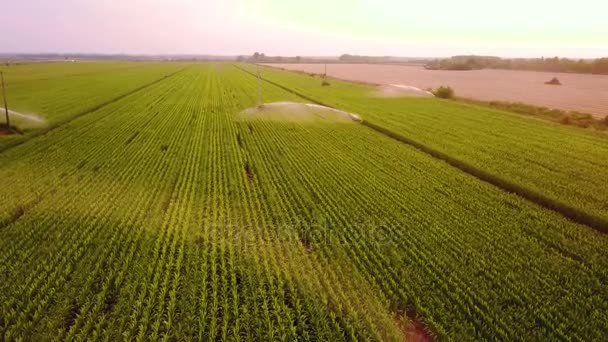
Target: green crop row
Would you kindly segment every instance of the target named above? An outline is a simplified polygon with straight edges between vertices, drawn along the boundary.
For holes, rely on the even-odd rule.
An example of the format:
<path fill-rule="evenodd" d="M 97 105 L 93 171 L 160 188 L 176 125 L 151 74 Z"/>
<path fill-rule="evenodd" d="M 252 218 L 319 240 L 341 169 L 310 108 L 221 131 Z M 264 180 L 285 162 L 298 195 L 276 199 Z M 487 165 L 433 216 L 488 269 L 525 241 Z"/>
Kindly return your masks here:
<path fill-rule="evenodd" d="M 36 340 L 57 336 L 62 339 L 168 339 L 172 337 L 194 337 L 199 340 L 222 339 L 290 339 L 305 335 L 310 340 L 335 340 L 346 334 L 359 337 L 370 336 L 349 314 L 359 312 L 358 317 L 369 317 L 358 308 L 349 308 L 343 303 L 349 295 L 341 286 L 333 287 L 331 296 L 325 292 L 332 284 L 318 272 L 325 268 L 306 258 L 297 244 L 271 239 L 266 243 L 254 243 L 264 236 L 270 236 L 261 198 L 248 195 L 231 119 L 225 110 L 238 107 L 230 97 L 231 88 L 224 86 L 211 67 L 198 67 L 150 87 L 144 95 L 121 100 L 3 153 L 2 173 L 14 181 L 13 186 L 2 190 L 11 201 L 2 204 L 6 218 L 19 203 L 29 203 L 26 213 L 4 228 L 1 242 L 3 267 L 1 332 L 4 340 L 19 337 Z M 249 227 L 233 237 L 228 227 Z M 322 303 L 330 303 L 337 308 L 330 313 Z M 41 162 L 46 166 L 45 170 L 37 169 Z"/>
<path fill-rule="evenodd" d="M 506 182 L 517 185 L 531 193 L 535 193 L 554 201 L 557 207 L 568 206 L 604 222 L 608 221 L 608 184 L 605 180 L 608 175 L 608 140 L 605 134 L 587 131 L 534 119 L 508 112 L 438 99 L 402 98 L 376 98 L 372 86 L 337 81 L 333 81 L 330 87 L 322 86 L 320 80 L 303 74 L 263 68 L 263 77 L 319 102 L 359 114 L 363 119 L 476 168 Z M 239 65 L 249 71 L 254 70 L 252 66 Z"/>
<path fill-rule="evenodd" d="M 11 115 L 11 124 L 17 127 L 22 133 L 3 137 L 0 143 L 0 151 L 20 143 L 35 135 L 40 134 L 68 122 L 76 117 L 85 115 L 120 98 L 151 84 L 186 67 L 177 63 L 91 63 L 73 64 L 57 63 L 55 64 L 40 64 L 0 66 L 5 75 L 7 101 L 9 110 L 35 117 L 31 120 L 18 115 Z M 2 112 L 0 122 L 4 123 L 5 119 Z"/>
<path fill-rule="evenodd" d="M 608 336 L 608 271 L 607 238 L 586 227 L 573 224 L 558 215 L 484 183 L 444 163 L 355 122 L 324 120 L 277 120 L 253 111 L 241 112 L 257 104 L 257 82 L 251 75 L 229 65 L 196 65 L 46 133 L 0 154 L 0 178 L 11 184 L 0 191 L 0 261 L 0 340 L 9 340 L 284 340 L 325 341 L 348 340 L 404 340 L 414 325 L 433 338 L 451 340 L 601 340 Z M 305 100 L 269 83 L 263 83 L 264 102 Z M 296 115 L 318 115 L 312 109 Z"/>

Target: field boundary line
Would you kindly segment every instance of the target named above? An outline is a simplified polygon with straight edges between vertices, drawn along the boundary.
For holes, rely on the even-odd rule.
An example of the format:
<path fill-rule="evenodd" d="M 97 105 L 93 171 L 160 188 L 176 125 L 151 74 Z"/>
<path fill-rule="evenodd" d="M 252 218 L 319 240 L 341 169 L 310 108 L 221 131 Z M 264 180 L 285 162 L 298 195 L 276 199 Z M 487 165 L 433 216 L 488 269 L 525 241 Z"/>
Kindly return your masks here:
<path fill-rule="evenodd" d="M 449 165 L 484 182 L 492 185 L 508 193 L 511 193 L 542 207 L 557 213 L 573 222 L 587 226 L 603 234 L 608 234 L 608 220 L 585 212 L 569 205 L 560 202 L 528 188 L 509 181 L 505 180 L 500 177 L 469 164 L 459 159 L 450 156 L 444 153 L 427 146 L 417 141 L 361 118 L 360 124 L 379 133 L 392 139 L 410 146 L 434 158 L 445 162 Z M 262 80 L 278 87 L 311 102 L 332 108 L 337 109 L 337 108 L 300 93 L 276 82 L 261 77 Z M 253 73 L 235 64 L 235 67 L 255 77 L 258 77 Z"/>
<path fill-rule="evenodd" d="M 0 154 L 20 145 L 32 140 L 33 139 L 63 126 L 75 120 L 125 98 L 160 82 L 169 78 L 180 72 L 186 70 L 189 66 L 183 68 L 161 77 L 162 78 L 157 79 L 128 91 L 127 92 L 95 105 L 75 114 L 67 119 L 56 122 L 48 127 L 39 130 L 29 135 L 24 135 L 24 139 L 16 140 L 0 148 Z"/>

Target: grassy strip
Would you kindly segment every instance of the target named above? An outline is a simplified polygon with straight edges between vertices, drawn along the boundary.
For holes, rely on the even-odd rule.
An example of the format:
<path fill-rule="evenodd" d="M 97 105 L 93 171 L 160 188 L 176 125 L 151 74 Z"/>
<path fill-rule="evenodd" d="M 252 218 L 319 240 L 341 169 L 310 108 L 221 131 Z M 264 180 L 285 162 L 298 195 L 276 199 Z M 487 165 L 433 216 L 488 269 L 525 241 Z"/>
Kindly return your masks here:
<path fill-rule="evenodd" d="M 186 69 L 187 67 L 181 69 L 148 83 L 131 90 L 118 96 L 93 106 L 80 112 L 75 114 L 67 119 L 56 122 L 45 128 L 38 130 L 24 138 L 10 142 L 4 146 L 0 147 L 0 153 L 2 153 L 26 142 L 33 138 L 43 135 L 53 130 L 71 122 L 76 119 L 96 111 L 108 105 L 118 101 L 124 98 L 160 82 Z"/>
<path fill-rule="evenodd" d="M 604 131 L 608 130 L 608 114 L 604 119 L 599 119 L 588 113 L 584 113 L 576 111 L 567 111 L 558 109 L 554 109 L 517 102 L 490 101 L 486 101 L 463 98 L 457 98 L 454 100 L 463 103 L 503 110 L 540 118 L 553 122 L 585 128 L 593 128 L 600 131 Z"/>

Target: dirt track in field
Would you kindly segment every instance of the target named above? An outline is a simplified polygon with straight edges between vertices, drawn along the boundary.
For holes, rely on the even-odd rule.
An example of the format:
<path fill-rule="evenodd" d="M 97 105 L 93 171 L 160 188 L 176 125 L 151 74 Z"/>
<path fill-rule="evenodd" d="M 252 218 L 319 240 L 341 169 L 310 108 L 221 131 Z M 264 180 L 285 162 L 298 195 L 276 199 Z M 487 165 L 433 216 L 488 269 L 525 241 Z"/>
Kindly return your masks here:
<path fill-rule="evenodd" d="M 494 100 L 526 103 L 536 105 L 566 110 L 575 110 L 592 114 L 603 119 L 608 113 L 608 75 L 573 74 L 525 71 L 495 70 L 453 71 L 426 70 L 422 67 L 393 65 L 355 64 L 327 64 L 327 72 L 329 76 L 341 79 L 374 83 L 386 85 L 391 84 L 407 85 L 425 89 L 430 87 L 435 88 L 441 85 L 448 85 L 454 88 L 457 96 L 482 100 Z M 324 64 L 270 64 L 270 65 L 287 69 L 318 73 L 324 73 Z M 561 82 L 562 86 L 547 85 L 543 83 L 556 76 Z"/>

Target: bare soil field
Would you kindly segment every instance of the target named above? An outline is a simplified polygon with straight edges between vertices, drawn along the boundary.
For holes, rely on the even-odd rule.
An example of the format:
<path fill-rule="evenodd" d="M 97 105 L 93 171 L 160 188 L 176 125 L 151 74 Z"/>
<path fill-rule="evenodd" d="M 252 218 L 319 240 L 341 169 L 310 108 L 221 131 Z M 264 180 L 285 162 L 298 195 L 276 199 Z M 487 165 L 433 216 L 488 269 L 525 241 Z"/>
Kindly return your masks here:
<path fill-rule="evenodd" d="M 346 80 L 367 82 L 385 85 L 392 84 L 399 84 L 412 86 L 424 89 L 431 87 L 435 88 L 441 85 L 448 85 L 454 88 L 457 96 L 474 99 L 519 102 L 565 110 L 574 110 L 589 113 L 601 118 L 608 116 L 608 76 L 601 75 L 576 74 L 543 72 L 500 70 L 449 71 L 439 70 L 427 70 L 422 67 L 394 65 L 366 64 L 327 64 L 327 70 L 328 76 Z M 269 64 L 267 65 L 293 70 L 297 70 L 313 73 L 324 73 L 324 64 Z M 544 84 L 555 76 L 562 82 L 561 86 Z"/>

